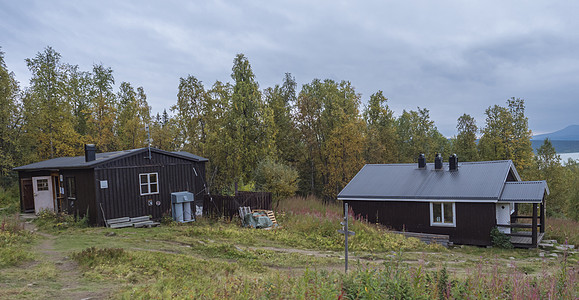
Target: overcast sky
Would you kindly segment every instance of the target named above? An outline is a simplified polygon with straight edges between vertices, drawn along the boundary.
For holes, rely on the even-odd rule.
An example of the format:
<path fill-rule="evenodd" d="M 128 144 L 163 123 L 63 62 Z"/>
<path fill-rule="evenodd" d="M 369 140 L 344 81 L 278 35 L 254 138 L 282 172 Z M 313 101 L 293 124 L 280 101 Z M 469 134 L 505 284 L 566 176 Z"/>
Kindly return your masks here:
<path fill-rule="evenodd" d="M 524 98 L 530 127 L 535 134 L 556 131 L 579 121 L 579 2 L 573 1 L 190 1 L 20 1 L 0 0 L 0 43 L 9 70 L 13 71 L 23 87 L 29 85 L 30 74 L 24 60 L 33 57 L 47 46 L 51 46 L 62 55 L 62 62 L 76 65 L 89 72 L 94 64 L 102 64 L 113 69 L 117 85 L 124 81 L 144 88 L 154 112 L 158 112 L 175 104 L 179 78 L 194 74 L 208 88 L 217 80 L 229 83 L 233 59 L 237 53 L 244 53 L 249 59 L 261 89 L 280 84 L 287 71 L 294 75 L 300 87 L 316 78 L 350 81 L 361 95 L 364 104 L 375 91 L 383 91 L 396 115 L 406 109 L 427 108 L 440 131 L 447 136 L 456 135 L 456 119 L 464 113 L 471 114 L 483 128 L 485 108 L 497 104 L 504 106 L 509 97 Z"/>

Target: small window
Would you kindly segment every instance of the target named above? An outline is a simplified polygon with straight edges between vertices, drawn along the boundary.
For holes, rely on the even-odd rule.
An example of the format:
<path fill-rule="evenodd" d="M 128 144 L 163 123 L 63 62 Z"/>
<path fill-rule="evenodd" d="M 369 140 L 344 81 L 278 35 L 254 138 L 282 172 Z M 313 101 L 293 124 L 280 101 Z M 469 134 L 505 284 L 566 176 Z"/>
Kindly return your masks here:
<path fill-rule="evenodd" d="M 146 174 L 141 174 L 139 175 L 140 179 L 140 194 L 142 195 L 157 194 L 159 193 L 158 186 L 158 173 L 144 173 Z"/>
<path fill-rule="evenodd" d="M 456 222 L 455 203 L 451 202 L 430 202 L 430 222 L 431 226 L 441 226 L 456 227 Z"/>
<path fill-rule="evenodd" d="M 47 191 L 49 190 L 48 179 L 41 179 L 37 180 L 37 191 Z"/>
<path fill-rule="evenodd" d="M 73 177 L 67 177 L 66 180 L 67 194 L 67 198 L 71 200 L 75 200 L 76 198 L 76 193 L 75 178 Z"/>

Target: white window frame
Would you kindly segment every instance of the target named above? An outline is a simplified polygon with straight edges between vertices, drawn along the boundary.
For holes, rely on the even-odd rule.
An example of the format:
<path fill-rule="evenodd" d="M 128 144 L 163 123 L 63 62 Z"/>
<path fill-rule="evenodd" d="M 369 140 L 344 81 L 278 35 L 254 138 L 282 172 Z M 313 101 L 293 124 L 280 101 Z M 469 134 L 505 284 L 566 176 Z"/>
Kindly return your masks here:
<path fill-rule="evenodd" d="M 455 202 L 445 201 L 441 201 L 437 202 L 430 202 L 430 226 L 445 227 L 456 227 L 456 209 Z M 452 223 L 445 223 L 444 220 L 444 203 L 451 203 L 452 205 Z M 439 205 L 441 206 L 441 210 L 442 222 L 435 222 L 434 215 L 434 210 L 433 212 L 434 205 Z"/>
<path fill-rule="evenodd" d="M 154 173 L 140 173 L 139 176 L 139 187 L 140 195 L 146 195 L 159 194 L 159 177 L 157 172 L 152 172 Z M 155 184 L 157 188 L 157 192 L 151 192 L 151 187 L 154 183 Z M 152 175 L 154 174 L 156 178 L 156 182 L 152 183 L 151 180 L 151 175 Z M 147 182 L 145 183 L 142 182 L 142 176 L 147 176 Z M 143 193 L 143 189 L 142 188 L 143 186 L 147 186 L 147 193 Z"/>

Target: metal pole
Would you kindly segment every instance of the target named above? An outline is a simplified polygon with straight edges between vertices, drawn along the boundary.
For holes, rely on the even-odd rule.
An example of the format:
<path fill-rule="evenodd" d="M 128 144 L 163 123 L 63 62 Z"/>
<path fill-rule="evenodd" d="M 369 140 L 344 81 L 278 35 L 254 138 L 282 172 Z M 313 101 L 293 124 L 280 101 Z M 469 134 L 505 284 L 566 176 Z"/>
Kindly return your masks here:
<path fill-rule="evenodd" d="M 349 234 L 348 227 L 348 204 L 347 201 L 344 205 L 345 211 L 345 218 L 344 216 L 345 224 L 345 271 L 347 274 L 348 268 L 348 238 Z"/>
<path fill-rule="evenodd" d="M 152 159 L 151 152 L 151 140 L 150 135 L 149 126 L 150 125 L 146 124 L 147 137 L 148 147 L 148 158 L 151 159 Z"/>

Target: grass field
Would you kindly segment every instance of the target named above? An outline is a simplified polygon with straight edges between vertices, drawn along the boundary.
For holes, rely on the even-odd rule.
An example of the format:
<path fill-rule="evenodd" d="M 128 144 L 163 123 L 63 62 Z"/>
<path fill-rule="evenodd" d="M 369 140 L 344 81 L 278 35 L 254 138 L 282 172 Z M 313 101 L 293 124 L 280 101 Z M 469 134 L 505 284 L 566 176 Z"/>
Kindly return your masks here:
<path fill-rule="evenodd" d="M 359 220 L 353 220 L 350 226 L 357 234 L 350 239 L 350 272 L 344 273 L 343 236 L 336 232 L 342 219 L 341 206 L 325 204 L 314 198 L 292 198 L 280 203 L 276 215 L 281 227 L 274 230 L 243 229 L 237 220 L 203 219 L 189 224 L 167 224 L 156 228 L 128 229 L 87 228 L 82 220 L 47 215 L 33 224 L 21 224 L 15 215 L 1 216 L 0 239 L 0 299 L 76 299 L 89 298 L 143 299 L 194 298 L 219 299 L 227 298 L 242 299 L 467 299 L 577 299 L 579 295 L 577 254 L 538 250 L 485 248 L 462 246 L 449 249 L 425 245 L 417 240 L 390 233 L 385 229 Z M 555 234 L 565 236 L 568 241 L 576 237 L 577 231 L 566 228 L 574 225 L 562 220 L 550 223 Z"/>

